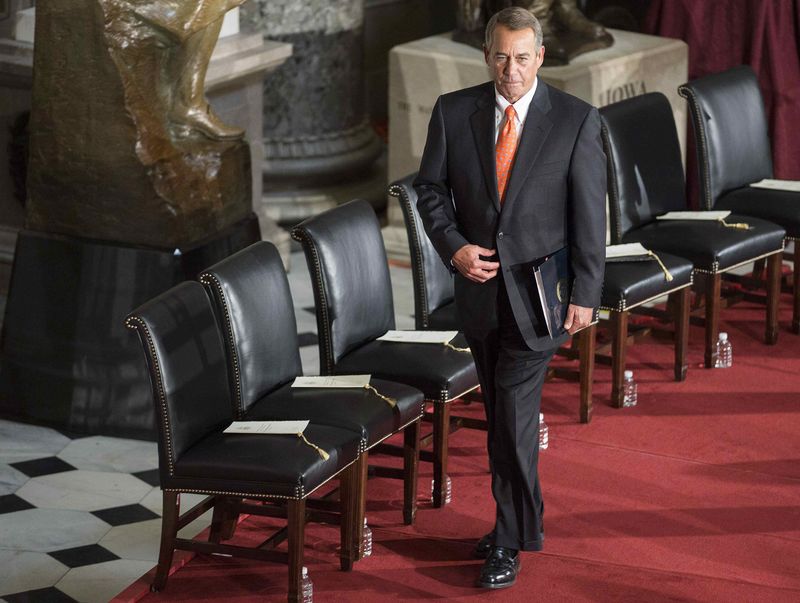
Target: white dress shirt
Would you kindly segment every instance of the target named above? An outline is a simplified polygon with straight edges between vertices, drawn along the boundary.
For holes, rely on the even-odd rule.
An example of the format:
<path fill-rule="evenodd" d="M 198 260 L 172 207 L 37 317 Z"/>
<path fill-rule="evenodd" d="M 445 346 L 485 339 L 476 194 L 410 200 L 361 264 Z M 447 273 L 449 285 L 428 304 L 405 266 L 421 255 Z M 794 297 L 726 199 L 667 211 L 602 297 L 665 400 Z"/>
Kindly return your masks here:
<path fill-rule="evenodd" d="M 513 105 L 516 113 L 515 128 L 517 136 L 516 143 L 518 145 L 530 105 L 538 85 L 538 76 L 537 76 L 531 89 L 524 95 L 517 100 Z M 499 93 L 495 87 L 496 106 L 495 104 L 495 143 L 501 129 L 505 124 L 505 111 L 508 106 L 512 104 Z"/>

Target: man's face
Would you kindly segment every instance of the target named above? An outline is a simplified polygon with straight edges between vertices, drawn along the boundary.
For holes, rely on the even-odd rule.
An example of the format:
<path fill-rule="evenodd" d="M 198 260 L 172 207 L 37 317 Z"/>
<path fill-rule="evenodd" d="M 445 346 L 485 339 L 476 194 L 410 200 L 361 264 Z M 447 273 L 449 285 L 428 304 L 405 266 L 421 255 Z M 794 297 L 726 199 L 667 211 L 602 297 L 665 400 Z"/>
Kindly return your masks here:
<path fill-rule="evenodd" d="M 538 53 L 535 52 L 535 35 L 533 30 L 529 28 L 513 31 L 502 25 L 498 25 L 494 31 L 491 49 L 484 47 L 485 59 L 498 92 L 510 102 L 514 103 L 532 88 L 537 73 L 542 64 L 544 56 L 544 46 L 540 48 Z"/>

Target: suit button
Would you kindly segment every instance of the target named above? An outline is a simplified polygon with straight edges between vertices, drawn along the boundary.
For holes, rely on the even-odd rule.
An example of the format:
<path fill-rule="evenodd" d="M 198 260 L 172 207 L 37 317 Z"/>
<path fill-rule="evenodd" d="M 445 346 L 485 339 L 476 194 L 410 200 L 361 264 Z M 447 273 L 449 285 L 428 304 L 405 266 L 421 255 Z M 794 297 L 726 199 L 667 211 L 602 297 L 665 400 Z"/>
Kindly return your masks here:
<path fill-rule="evenodd" d="M 504 235 L 503 232 L 499 232 L 497 235 L 497 237 L 498 239 L 502 239 Z"/>

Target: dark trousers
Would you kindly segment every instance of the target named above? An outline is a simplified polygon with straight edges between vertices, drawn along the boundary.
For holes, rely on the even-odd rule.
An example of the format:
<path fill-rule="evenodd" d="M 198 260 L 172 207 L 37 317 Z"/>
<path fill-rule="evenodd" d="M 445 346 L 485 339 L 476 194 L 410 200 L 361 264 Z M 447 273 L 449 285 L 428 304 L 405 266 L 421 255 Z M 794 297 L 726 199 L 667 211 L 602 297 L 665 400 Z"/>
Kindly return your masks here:
<path fill-rule="evenodd" d="M 524 341 L 515 322 L 505 289 L 501 281 L 498 296 L 498 328 L 481 339 L 467 338 L 476 364 L 485 406 L 488 426 L 488 451 L 492 480 L 492 493 L 496 503 L 495 545 L 520 550 L 537 551 L 542 549 L 542 519 L 544 507 L 538 474 L 539 432 L 539 418 L 542 388 L 548 364 L 556 350 L 531 351 Z"/>

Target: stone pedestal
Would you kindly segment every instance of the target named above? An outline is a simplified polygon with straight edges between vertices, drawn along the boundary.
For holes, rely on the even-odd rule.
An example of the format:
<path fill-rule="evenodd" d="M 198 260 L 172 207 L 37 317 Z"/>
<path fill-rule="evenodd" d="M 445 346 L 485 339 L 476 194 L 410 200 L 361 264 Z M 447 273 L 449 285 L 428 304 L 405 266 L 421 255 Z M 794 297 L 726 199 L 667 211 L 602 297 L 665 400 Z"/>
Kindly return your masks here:
<path fill-rule="evenodd" d="M 450 34 L 421 39 L 395 47 L 390 54 L 389 120 L 389 177 L 391 181 L 418 170 L 433 105 L 440 94 L 483 83 L 489 79 L 482 52 L 474 48 L 452 41 Z M 596 106 L 601 106 L 647 92 L 660 91 L 669 98 L 675 118 L 682 150 L 685 154 L 687 111 L 686 102 L 677 95 L 677 87 L 688 78 L 688 47 L 682 41 L 610 29 L 616 43 L 612 47 L 581 55 L 565 66 L 541 68 L 539 74 L 541 79 L 551 85 L 574 95 Z M 407 261 L 409 254 L 402 214 L 396 200 L 391 199 L 388 206 L 389 226 L 383 230 L 389 257 Z"/>
<path fill-rule="evenodd" d="M 264 188 L 261 211 L 283 224 L 292 224 L 344 201 L 348 187 L 341 184 L 360 180 L 366 197 L 375 196 L 383 202 L 382 190 L 386 184 L 382 174 L 376 174 L 373 165 L 384 148 L 369 123 L 365 103 L 363 63 L 363 0 L 256 0 L 242 6 L 242 21 L 268 38 L 289 43 L 293 46 L 292 57 L 264 84 L 263 168 Z"/>
<path fill-rule="evenodd" d="M 264 160 L 262 140 L 263 120 L 263 91 L 265 76 L 281 66 L 292 54 L 291 44 L 267 40 L 257 33 L 239 33 L 219 40 L 212 57 L 206 79 L 206 94 L 216 113 L 226 122 L 245 129 L 250 148 L 252 171 L 252 189 L 253 209 L 260 221 L 262 238 L 277 245 L 285 265 L 289 266 L 290 248 L 290 238 L 288 232 L 277 226 L 275 220 L 267 214 L 261 201 L 263 194 L 263 177 L 261 169 Z"/>
<path fill-rule="evenodd" d="M 261 201 L 263 176 L 260 169 L 263 164 L 262 130 L 263 126 L 263 81 L 265 76 L 280 66 L 291 54 L 291 44 L 266 40 L 259 34 L 244 34 L 240 33 L 220 38 L 210 62 L 206 80 L 206 93 L 215 111 L 225 121 L 245 129 L 250 149 L 252 172 L 252 199 Z M 27 131 L 22 129 L 15 139 L 15 125 L 30 111 L 33 63 L 33 43 L 0 37 L 0 227 L 6 234 L 0 237 L 0 264 L 7 264 L 4 270 L 0 270 L 0 291 L 4 291 L 8 281 L 2 276 L 9 271 L 13 259 L 15 234 L 24 224 L 24 173 L 20 172 L 23 162 L 24 148 L 14 149 L 26 141 Z M 260 222 L 262 239 L 272 242 L 278 247 L 285 264 L 289 264 L 290 236 L 266 214 L 261 203 L 257 202 L 253 206 Z M 224 25 L 232 30 L 237 29 L 232 25 Z"/>
<path fill-rule="evenodd" d="M 192 247 L 172 250 L 147 249 L 22 230 L 17 238 L 13 272 L 0 341 L 0 416 L 42 423 L 76 432 L 151 439 L 155 438 L 153 405 L 148 375 L 139 339 L 123 325 L 125 316 L 134 308 L 183 280 L 195 278 L 202 269 L 259 240 L 257 219 L 252 215 Z"/>

